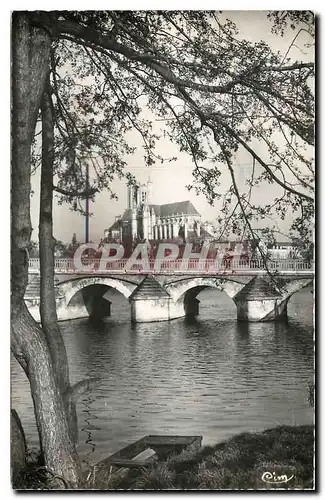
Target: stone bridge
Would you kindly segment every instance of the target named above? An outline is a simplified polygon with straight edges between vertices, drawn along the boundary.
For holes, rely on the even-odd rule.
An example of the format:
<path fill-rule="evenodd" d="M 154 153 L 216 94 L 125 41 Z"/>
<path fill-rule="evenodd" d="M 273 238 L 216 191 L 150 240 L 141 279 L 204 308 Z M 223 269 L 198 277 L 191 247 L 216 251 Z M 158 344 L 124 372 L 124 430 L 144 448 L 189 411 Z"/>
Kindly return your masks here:
<path fill-rule="evenodd" d="M 131 322 L 148 322 L 169 320 L 190 315 L 199 315 L 199 301 L 196 296 L 205 288 L 215 288 L 225 292 L 236 304 L 238 320 L 251 321 L 269 321 L 276 320 L 286 317 L 288 300 L 297 291 L 313 282 L 313 270 L 303 272 L 273 276 L 266 273 L 256 273 L 252 276 L 245 273 L 201 274 L 196 273 L 180 274 L 161 273 L 156 275 L 136 273 L 124 274 L 101 274 L 81 275 L 62 273 L 56 273 L 56 293 L 57 311 L 59 320 L 64 320 L 85 317 L 101 318 L 110 315 L 111 304 L 104 296 L 108 289 L 115 289 L 129 301 L 131 306 Z M 25 298 L 27 304 L 33 316 L 39 321 L 39 274 L 31 274 Z"/>

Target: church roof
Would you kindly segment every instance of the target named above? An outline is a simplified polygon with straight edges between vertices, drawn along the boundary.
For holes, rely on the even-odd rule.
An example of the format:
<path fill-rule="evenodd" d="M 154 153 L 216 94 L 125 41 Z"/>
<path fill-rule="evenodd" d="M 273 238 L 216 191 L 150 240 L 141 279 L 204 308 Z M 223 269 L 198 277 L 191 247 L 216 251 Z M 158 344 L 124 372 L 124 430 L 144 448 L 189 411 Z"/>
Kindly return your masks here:
<path fill-rule="evenodd" d="M 161 217 L 175 216 L 176 214 L 195 215 L 200 215 L 193 205 L 191 201 L 187 200 L 186 201 L 176 202 L 167 204 L 159 205 L 150 205 L 150 209 L 153 207 L 156 214 Z"/>
<path fill-rule="evenodd" d="M 128 221 L 132 219 L 132 210 L 130 209 L 125 209 L 125 210 L 122 216 L 122 221 L 126 221 L 126 220 Z"/>
<path fill-rule="evenodd" d="M 204 228 L 205 227 L 201 227 L 200 233 L 200 237 L 201 239 L 210 238 L 215 238 L 215 236 Z"/>
<path fill-rule="evenodd" d="M 196 215 L 200 216 L 200 214 L 195 208 L 191 201 L 187 200 L 188 201 L 184 201 L 171 203 L 161 205 L 151 204 L 149 206 L 150 211 L 154 209 L 156 216 L 163 217 L 167 217 L 184 214 L 185 215 Z M 132 218 L 132 209 L 126 209 L 123 214 L 122 221 L 130 221 Z"/>
<path fill-rule="evenodd" d="M 121 224 L 121 220 L 117 220 L 110 226 L 109 230 L 117 230 L 119 229 Z"/>

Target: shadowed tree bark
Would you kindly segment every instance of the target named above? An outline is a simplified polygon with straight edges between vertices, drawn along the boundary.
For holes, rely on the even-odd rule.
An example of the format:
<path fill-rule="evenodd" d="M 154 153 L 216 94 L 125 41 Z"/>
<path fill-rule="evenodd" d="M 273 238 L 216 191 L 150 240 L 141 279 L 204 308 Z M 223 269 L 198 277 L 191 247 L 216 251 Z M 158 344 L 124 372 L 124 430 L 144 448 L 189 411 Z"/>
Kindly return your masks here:
<path fill-rule="evenodd" d="M 22 427 L 21 422 L 17 413 L 14 409 L 11 409 L 11 424 L 10 428 L 11 450 L 11 478 L 14 485 L 19 479 L 21 473 L 23 473 L 26 466 L 26 455 L 27 449 L 25 436 L 24 431 Z"/>
<path fill-rule="evenodd" d="M 48 67 L 48 75 L 41 105 L 42 127 L 42 158 L 39 227 L 40 274 L 40 312 L 42 328 L 50 350 L 54 370 L 60 392 L 63 398 L 69 422 L 70 430 L 73 441 L 77 444 L 78 438 L 78 429 L 75 403 L 71 402 L 68 396 L 70 388 L 67 354 L 58 323 L 56 308 L 54 281 L 54 245 L 55 241 L 53 235 L 53 162 L 54 128 L 52 109 L 53 109 Z"/>
<path fill-rule="evenodd" d="M 40 312 L 42 328 L 48 345 L 59 390 L 62 396 L 70 427 L 71 437 L 76 445 L 78 441 L 78 427 L 76 409 L 76 402 L 78 398 L 98 384 L 99 379 L 95 378 L 80 381 L 73 386 L 70 385 L 68 361 L 65 346 L 58 323 L 56 308 L 54 280 L 54 248 L 55 240 L 53 236 L 53 173 L 54 132 L 53 107 L 50 82 L 48 75 L 41 104 L 42 128 L 42 157 L 41 180 L 39 225 L 40 276 Z"/>
<path fill-rule="evenodd" d="M 70 436 L 68 423 L 62 397 L 57 384 L 49 349 L 43 332 L 31 316 L 24 302 L 24 296 L 28 280 L 28 249 L 31 233 L 30 206 L 31 144 L 42 95 L 48 73 L 49 52 L 51 43 L 49 34 L 46 29 L 31 27 L 27 13 L 15 12 L 12 19 L 12 158 L 11 185 L 11 348 L 16 358 L 23 368 L 29 380 L 35 412 L 36 422 L 40 438 L 40 443 L 46 465 L 54 476 L 62 476 L 72 488 L 80 486 L 80 465 L 75 448 Z M 61 481 L 56 479 L 56 485 L 59 489 L 65 484 Z"/>

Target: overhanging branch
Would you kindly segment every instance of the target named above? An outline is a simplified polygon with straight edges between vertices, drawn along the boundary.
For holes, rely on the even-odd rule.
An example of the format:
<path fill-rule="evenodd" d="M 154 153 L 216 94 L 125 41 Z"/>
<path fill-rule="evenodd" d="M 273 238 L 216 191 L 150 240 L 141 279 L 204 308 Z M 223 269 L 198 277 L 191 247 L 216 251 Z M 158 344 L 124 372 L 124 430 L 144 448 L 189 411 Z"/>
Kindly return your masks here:
<path fill-rule="evenodd" d="M 63 195 L 71 197 L 77 197 L 84 198 L 82 197 L 92 196 L 98 192 L 99 192 L 99 188 L 91 188 L 88 190 L 80 191 L 72 190 L 70 191 L 62 188 L 58 186 L 53 186 L 53 190 Z"/>

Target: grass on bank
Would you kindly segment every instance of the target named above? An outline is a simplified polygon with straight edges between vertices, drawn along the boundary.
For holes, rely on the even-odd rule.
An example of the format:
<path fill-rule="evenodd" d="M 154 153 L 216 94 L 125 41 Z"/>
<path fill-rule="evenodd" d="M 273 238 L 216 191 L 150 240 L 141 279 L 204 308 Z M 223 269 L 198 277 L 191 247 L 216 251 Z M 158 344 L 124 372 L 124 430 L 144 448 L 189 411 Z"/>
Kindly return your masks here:
<path fill-rule="evenodd" d="M 243 433 L 216 445 L 204 447 L 199 453 L 195 455 L 184 452 L 144 471 L 136 479 L 108 485 L 108 488 L 121 489 L 166 490 L 174 489 L 179 490 L 189 489 L 202 490 L 269 489 L 273 488 L 298 489 L 314 489 L 314 426 L 280 426 L 260 433 Z M 262 476 L 266 471 L 276 477 L 286 474 L 288 478 L 293 474 L 293 478 L 286 483 L 267 483 L 262 480 Z"/>

